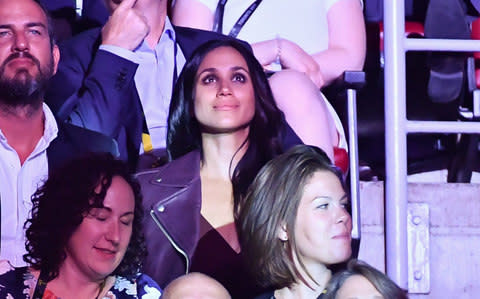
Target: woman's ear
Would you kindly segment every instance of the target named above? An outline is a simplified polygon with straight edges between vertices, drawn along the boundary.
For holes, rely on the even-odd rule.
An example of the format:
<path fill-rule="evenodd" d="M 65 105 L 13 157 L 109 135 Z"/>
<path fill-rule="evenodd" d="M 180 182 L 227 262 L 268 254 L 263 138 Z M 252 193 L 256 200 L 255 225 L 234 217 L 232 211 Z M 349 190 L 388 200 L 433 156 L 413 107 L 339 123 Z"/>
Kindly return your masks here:
<path fill-rule="evenodd" d="M 277 232 L 277 236 L 280 240 L 284 242 L 288 241 L 288 234 L 286 228 L 286 224 L 284 223 L 278 228 Z"/>

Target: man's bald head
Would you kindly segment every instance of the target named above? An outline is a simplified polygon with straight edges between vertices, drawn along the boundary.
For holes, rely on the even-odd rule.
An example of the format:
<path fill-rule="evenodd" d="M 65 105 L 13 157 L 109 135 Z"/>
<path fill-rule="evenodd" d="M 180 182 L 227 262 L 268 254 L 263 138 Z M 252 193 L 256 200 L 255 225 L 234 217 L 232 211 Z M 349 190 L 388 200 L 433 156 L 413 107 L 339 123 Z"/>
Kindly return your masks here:
<path fill-rule="evenodd" d="M 165 289 L 162 299 L 232 299 L 228 292 L 220 283 L 206 275 L 199 273 L 192 273 L 180 277 L 171 282 Z"/>

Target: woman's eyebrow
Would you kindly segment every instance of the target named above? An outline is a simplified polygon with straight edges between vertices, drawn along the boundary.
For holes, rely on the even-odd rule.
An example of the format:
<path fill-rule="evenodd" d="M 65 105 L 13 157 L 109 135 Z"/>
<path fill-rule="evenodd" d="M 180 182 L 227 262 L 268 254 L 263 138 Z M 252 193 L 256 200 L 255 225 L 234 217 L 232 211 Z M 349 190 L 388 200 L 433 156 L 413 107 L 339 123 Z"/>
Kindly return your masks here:
<path fill-rule="evenodd" d="M 248 73 L 248 71 L 242 66 L 235 66 L 230 69 L 236 71 L 238 70 L 242 70 Z"/>
<path fill-rule="evenodd" d="M 125 216 L 134 215 L 134 211 L 129 211 L 124 213 L 120 216 L 122 217 Z"/>
<path fill-rule="evenodd" d="M 208 72 L 215 72 L 216 70 L 217 69 L 212 67 L 210 68 L 203 69 L 201 72 L 199 72 L 197 77 L 203 73 Z"/>
<path fill-rule="evenodd" d="M 332 200 L 330 199 L 333 199 L 329 196 L 325 195 L 321 195 L 317 196 L 314 196 L 312 200 L 313 201 L 320 199 Z"/>

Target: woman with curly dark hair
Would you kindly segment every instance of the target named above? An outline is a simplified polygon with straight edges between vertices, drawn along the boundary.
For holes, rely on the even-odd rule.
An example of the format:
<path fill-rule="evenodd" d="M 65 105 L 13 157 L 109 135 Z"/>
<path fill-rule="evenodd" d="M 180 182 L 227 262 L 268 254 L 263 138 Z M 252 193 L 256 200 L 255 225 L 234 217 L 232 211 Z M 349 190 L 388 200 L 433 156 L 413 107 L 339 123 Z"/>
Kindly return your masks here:
<path fill-rule="evenodd" d="M 0 267 L 0 298 L 6 298 L 141 298 L 146 295 L 150 298 L 160 298 L 160 289 L 152 279 L 140 273 L 142 262 L 146 255 L 142 225 L 143 212 L 141 195 L 138 183 L 132 178 L 123 162 L 116 160 L 109 154 L 93 154 L 68 162 L 64 167 L 52 173 L 43 186 L 36 191 L 32 198 L 33 208 L 31 217 L 26 223 L 26 252 L 24 259 L 31 267 L 15 268 L 4 262 Z"/>
<path fill-rule="evenodd" d="M 138 175 L 145 201 L 145 206 L 151 217 L 146 217 L 145 233 L 150 254 L 147 260 L 145 272 L 153 277 L 162 287 L 177 277 L 191 271 L 207 274 L 224 285 L 234 298 L 250 298 L 255 291 L 253 284 L 246 272 L 247 265 L 243 262 L 236 233 L 236 217 L 243 204 L 244 194 L 257 173 L 265 163 L 283 151 L 285 124 L 283 114 L 276 105 L 263 70 L 251 51 L 238 41 L 232 40 L 210 41 L 198 48 L 187 62 L 177 83 L 170 107 L 168 123 L 167 149 L 171 162 L 157 170 L 143 172 Z"/>

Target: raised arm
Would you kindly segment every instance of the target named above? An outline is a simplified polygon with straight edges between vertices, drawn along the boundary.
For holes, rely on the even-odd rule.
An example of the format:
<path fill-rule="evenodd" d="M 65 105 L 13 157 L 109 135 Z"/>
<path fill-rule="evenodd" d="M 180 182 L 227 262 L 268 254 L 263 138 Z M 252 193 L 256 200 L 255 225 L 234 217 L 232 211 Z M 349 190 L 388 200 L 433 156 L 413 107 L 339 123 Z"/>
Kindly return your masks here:
<path fill-rule="evenodd" d="M 327 84 L 339 76 L 346 70 L 362 70 L 366 53 L 366 39 L 365 26 L 361 4 L 359 0 L 340 0 L 332 6 L 327 15 L 329 39 L 328 49 L 319 53 L 313 55 L 319 66 L 323 76 L 324 80 Z"/>
<path fill-rule="evenodd" d="M 180 26 L 200 29 L 207 30 L 212 30 L 213 26 L 214 15 L 213 10 L 206 5 L 196 0 L 176 0 L 173 9 L 173 16 L 172 20 L 175 25 Z M 216 3 L 218 1 L 211 1 Z"/>
<path fill-rule="evenodd" d="M 101 31 L 97 29 L 83 33 L 75 37 L 61 45 L 62 58 L 47 95 L 47 101 L 59 118 L 80 126 L 96 131 L 115 138 L 122 123 L 129 111 L 135 111 L 130 107 L 136 104 L 130 95 L 135 91 L 134 76 L 137 66 L 128 56 L 133 54 L 132 50 L 143 40 L 149 29 L 143 17 L 133 9 L 135 0 L 129 0 L 121 3 L 111 16 Z M 104 48 L 99 49 L 100 43 Z"/>
<path fill-rule="evenodd" d="M 361 0 L 338 0 L 329 10 L 327 16 L 329 41 L 328 48 L 321 52 L 309 54 L 299 45 L 292 41 L 282 38 L 267 40 L 252 44 L 255 55 L 259 62 L 266 67 L 279 58 L 284 69 L 291 69 L 306 73 L 319 88 L 329 83 L 339 76 L 346 70 L 362 70 L 366 51 L 366 37 Z M 177 0 L 173 10 L 173 20 L 176 25 L 209 30 L 213 27 L 214 11 L 218 0 Z"/>
<path fill-rule="evenodd" d="M 366 37 L 365 28 L 361 4 L 359 0 L 340 0 L 331 7 L 327 15 L 329 41 L 328 48 L 325 50 L 311 55 L 294 42 L 283 38 L 268 40 L 256 43 L 252 45 L 256 57 L 264 66 L 268 65 L 279 58 L 284 69 L 291 69 L 306 73 L 319 88 L 329 83 L 339 76 L 346 70 L 361 70 L 364 62 L 366 50 Z"/>

